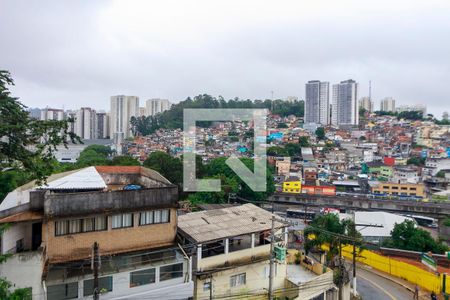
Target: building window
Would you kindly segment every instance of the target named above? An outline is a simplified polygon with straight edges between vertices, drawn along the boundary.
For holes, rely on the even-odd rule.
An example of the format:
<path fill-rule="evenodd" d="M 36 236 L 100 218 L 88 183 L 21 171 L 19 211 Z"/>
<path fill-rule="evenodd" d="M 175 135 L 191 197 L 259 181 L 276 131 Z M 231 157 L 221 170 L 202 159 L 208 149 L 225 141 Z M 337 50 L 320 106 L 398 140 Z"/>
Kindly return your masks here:
<path fill-rule="evenodd" d="M 153 224 L 153 211 L 149 211 L 145 212 L 141 212 L 140 215 L 140 224 L 138 225 L 144 225 Z"/>
<path fill-rule="evenodd" d="M 131 213 L 126 213 L 128 214 L 123 214 L 113 215 L 112 218 L 112 228 L 114 229 L 121 228 L 132 227 L 133 225 L 133 214 Z"/>
<path fill-rule="evenodd" d="M 97 217 L 81 219 L 67 220 L 59 221 L 55 221 L 55 236 L 58 236 L 77 233 L 86 232 L 98 231 L 107 230 L 107 216 L 99 216 Z"/>
<path fill-rule="evenodd" d="M 183 263 L 177 263 L 179 264 L 174 264 L 160 267 L 160 281 L 163 281 L 181 277 L 183 276 Z"/>
<path fill-rule="evenodd" d="M 55 235 L 58 236 L 64 235 L 68 234 L 68 222 L 66 221 L 56 221 L 55 224 Z"/>
<path fill-rule="evenodd" d="M 140 213 L 139 224 L 140 226 L 145 225 L 163 223 L 168 223 L 170 220 L 170 211 L 171 210 L 168 209 L 164 210 L 159 210 L 142 212 Z"/>
<path fill-rule="evenodd" d="M 107 277 L 103 277 L 99 278 L 99 289 L 100 291 L 104 291 L 111 292 L 113 289 L 112 276 L 105 276 Z M 83 287 L 83 294 L 84 296 L 88 296 L 93 295 L 94 287 L 94 282 L 93 278 L 88 280 L 84 280 Z"/>
<path fill-rule="evenodd" d="M 81 232 L 82 225 L 82 221 L 81 219 L 77 219 L 75 220 L 69 220 L 69 232 L 70 234 L 79 233 Z"/>
<path fill-rule="evenodd" d="M 155 283 L 156 275 L 155 268 L 151 268 L 151 269 L 142 270 L 133 272 L 130 273 L 130 287 L 135 287 L 148 284 Z"/>
<path fill-rule="evenodd" d="M 247 284 L 246 283 L 246 273 L 241 273 L 243 274 L 238 274 L 230 277 L 230 286 L 232 287 L 236 287 Z"/>
<path fill-rule="evenodd" d="M 204 282 L 203 287 L 203 291 L 205 292 L 210 290 L 211 286 L 211 282 Z"/>
<path fill-rule="evenodd" d="M 105 216 L 99 216 L 94 218 L 95 220 L 95 231 L 98 231 L 107 230 L 107 217 Z"/>
<path fill-rule="evenodd" d="M 70 299 L 74 299 L 78 298 L 78 282 L 71 282 L 73 283 L 68 283 L 50 286 L 47 287 L 47 300 L 55 300 Z"/>

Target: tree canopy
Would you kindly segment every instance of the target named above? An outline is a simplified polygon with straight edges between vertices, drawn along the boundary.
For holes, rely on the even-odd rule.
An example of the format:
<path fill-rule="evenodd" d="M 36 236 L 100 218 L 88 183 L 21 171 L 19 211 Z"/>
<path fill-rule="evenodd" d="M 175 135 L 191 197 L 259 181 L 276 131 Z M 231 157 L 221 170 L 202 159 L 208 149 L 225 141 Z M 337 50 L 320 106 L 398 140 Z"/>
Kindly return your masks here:
<path fill-rule="evenodd" d="M 417 227 L 415 222 L 411 220 L 406 220 L 399 224 L 395 224 L 394 228 L 391 232 L 391 238 L 384 241 L 383 245 L 387 247 L 395 248 L 412 251 L 425 252 L 431 251 L 433 253 L 443 253 L 449 250 L 447 246 L 437 241 L 432 237 L 430 233 L 424 230 Z"/>
<path fill-rule="evenodd" d="M 152 169 L 158 172 L 174 184 L 181 186 L 183 178 L 183 168 L 181 160 L 177 158 L 171 156 L 165 152 L 157 151 L 150 154 L 143 164 L 144 166 Z"/>
<path fill-rule="evenodd" d="M 305 230 L 305 238 L 313 234 L 314 238 L 306 239 L 305 245 L 305 249 L 307 252 L 315 248 L 317 249 L 325 244 L 329 245 L 330 251 L 329 249 L 327 258 L 330 263 L 334 258 L 339 252 L 339 242 L 352 244 L 353 243 L 350 239 L 355 239 L 359 241 L 355 244 L 361 247 L 361 234 L 356 230 L 354 222 L 348 219 L 342 220 L 342 222 L 336 214 L 328 213 L 330 214 L 321 215 L 317 216 Z M 349 239 L 341 238 L 341 239 L 336 235 L 347 236 L 349 237 Z"/>
<path fill-rule="evenodd" d="M 68 123 L 74 120 L 38 120 L 31 118 L 24 105 L 16 97 L 12 97 L 8 87 L 14 84 L 9 72 L 0 70 L 0 168 L 4 171 L 12 168 L 20 170 L 30 174 L 30 176 L 40 182 L 45 180 L 54 170 L 53 158 L 56 147 L 60 145 L 66 145 L 70 142 L 80 142 L 80 139 L 73 133 L 69 131 Z"/>
<path fill-rule="evenodd" d="M 130 120 L 134 135 L 148 135 L 160 128 L 172 129 L 183 128 L 183 111 L 187 108 L 201 108 L 205 109 L 222 108 L 263 108 L 271 110 L 273 108 L 272 113 L 282 116 L 294 115 L 300 117 L 304 115 L 304 101 L 297 101 L 291 102 L 280 100 L 255 100 L 234 98 L 227 101 L 221 96 L 217 98 L 207 94 L 203 94 L 191 98 L 189 97 L 185 100 L 171 106 L 169 110 L 165 111 L 154 116 L 148 116 L 133 118 Z M 201 121 L 196 124 L 201 127 L 206 127 L 212 124 L 208 121 Z"/>
<path fill-rule="evenodd" d="M 122 155 L 120 156 L 115 156 L 111 161 L 111 165 L 116 166 L 139 166 L 141 165 L 139 161 L 136 159 L 130 156 L 126 155 Z"/>
<path fill-rule="evenodd" d="M 324 140 L 325 138 L 325 131 L 324 127 L 320 127 L 316 129 L 315 133 L 318 139 L 320 140 Z"/>

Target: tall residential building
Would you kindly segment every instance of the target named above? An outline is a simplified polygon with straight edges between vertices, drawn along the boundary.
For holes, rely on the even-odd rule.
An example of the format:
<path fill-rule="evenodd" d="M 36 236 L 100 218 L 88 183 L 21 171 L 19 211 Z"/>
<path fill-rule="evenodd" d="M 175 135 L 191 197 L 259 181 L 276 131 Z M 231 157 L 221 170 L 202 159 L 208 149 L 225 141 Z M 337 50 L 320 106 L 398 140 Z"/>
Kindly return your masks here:
<path fill-rule="evenodd" d="M 146 111 L 146 107 L 140 107 L 139 110 L 139 115 L 140 117 L 145 116 L 147 115 Z"/>
<path fill-rule="evenodd" d="M 96 139 L 96 111 L 91 108 L 87 107 L 83 107 L 77 111 L 75 117 L 75 123 L 74 127 L 75 131 L 74 132 L 82 139 Z"/>
<path fill-rule="evenodd" d="M 329 124 L 329 82 L 323 82 L 316 80 L 306 82 L 305 91 L 305 123 L 314 123 L 326 125 Z"/>
<path fill-rule="evenodd" d="M 373 112 L 374 105 L 373 102 L 370 97 L 362 97 L 359 101 L 359 108 L 362 108 L 369 112 Z"/>
<path fill-rule="evenodd" d="M 389 112 L 393 112 L 396 110 L 395 99 L 391 97 L 387 97 L 381 100 L 380 108 L 380 111 Z"/>
<path fill-rule="evenodd" d="M 136 96 L 129 96 L 120 95 L 111 97 L 110 122 L 110 127 L 111 139 L 117 139 L 121 140 L 132 136 L 130 122 L 131 117 L 139 117 L 139 98 Z"/>
<path fill-rule="evenodd" d="M 152 116 L 167 110 L 170 109 L 171 103 L 166 99 L 162 99 L 156 98 L 154 99 L 150 99 L 146 101 L 146 111 L 147 115 Z"/>
<path fill-rule="evenodd" d="M 358 83 L 350 78 L 349 80 L 343 81 L 338 84 L 333 85 L 332 117 L 332 123 L 337 126 L 344 125 L 359 125 L 359 114 L 357 97 L 358 95 Z"/>
<path fill-rule="evenodd" d="M 99 139 L 104 139 L 109 138 L 109 116 L 107 113 L 103 112 L 98 112 L 96 115 L 96 138 Z"/>
<path fill-rule="evenodd" d="M 60 121 L 64 119 L 64 110 L 62 109 L 44 108 L 46 109 L 41 110 L 41 114 L 40 119 L 43 120 L 58 120 Z"/>
<path fill-rule="evenodd" d="M 38 108 L 31 108 L 27 111 L 29 111 L 29 114 L 31 118 L 39 120 L 40 118 L 41 120 L 41 114 L 42 110 Z"/>

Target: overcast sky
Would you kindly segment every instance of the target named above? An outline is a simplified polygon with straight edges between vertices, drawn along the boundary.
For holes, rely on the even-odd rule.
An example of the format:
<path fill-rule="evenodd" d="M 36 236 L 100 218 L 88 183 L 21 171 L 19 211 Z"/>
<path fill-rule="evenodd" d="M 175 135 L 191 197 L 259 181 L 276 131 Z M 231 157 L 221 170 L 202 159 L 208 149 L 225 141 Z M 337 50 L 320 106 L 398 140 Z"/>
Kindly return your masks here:
<path fill-rule="evenodd" d="M 293 95 L 304 99 L 304 85 L 307 80 L 318 79 L 334 83 L 351 78 L 360 82 L 359 97 L 368 95 L 368 81 L 372 80 L 372 95 L 378 110 L 381 97 L 393 96 L 399 104 L 427 104 L 429 112 L 441 117 L 443 110 L 450 111 L 450 0 L 334 1 L 303 0 L 287 1 L 208 0 L 202 1 L 181 0 L 141 1 L 36 1 L 0 0 L 0 69 L 9 69 L 15 80 L 14 96 L 19 96 L 25 105 L 33 107 L 51 107 L 72 109 L 84 106 L 109 110 L 109 96 L 119 94 L 140 96 L 142 107 L 148 98 L 169 98 L 173 103 L 204 92 L 216 96 L 266 99 L 274 91 L 275 99 Z"/>

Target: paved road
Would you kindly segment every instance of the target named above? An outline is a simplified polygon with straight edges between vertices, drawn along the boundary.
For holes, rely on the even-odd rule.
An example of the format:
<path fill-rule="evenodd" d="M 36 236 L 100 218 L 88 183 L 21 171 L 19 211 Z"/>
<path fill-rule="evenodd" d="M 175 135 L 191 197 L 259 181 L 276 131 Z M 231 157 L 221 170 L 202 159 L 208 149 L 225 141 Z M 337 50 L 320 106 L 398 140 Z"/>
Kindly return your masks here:
<path fill-rule="evenodd" d="M 413 299 L 413 294 L 408 290 L 404 287 L 393 282 L 369 271 L 359 268 L 357 270 L 357 292 L 361 295 L 363 300 L 394 300 Z"/>

